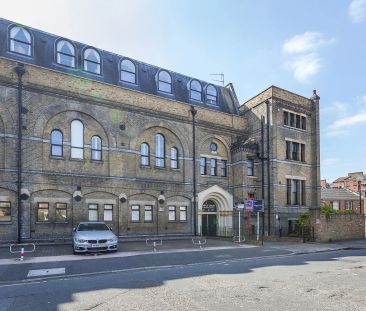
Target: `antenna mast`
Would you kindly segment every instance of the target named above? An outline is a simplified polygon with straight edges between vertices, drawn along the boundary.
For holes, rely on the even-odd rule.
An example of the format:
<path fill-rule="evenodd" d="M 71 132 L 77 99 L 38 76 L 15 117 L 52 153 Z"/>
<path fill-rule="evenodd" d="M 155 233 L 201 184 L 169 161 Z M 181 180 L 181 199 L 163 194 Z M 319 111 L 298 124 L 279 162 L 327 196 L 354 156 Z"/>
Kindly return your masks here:
<path fill-rule="evenodd" d="M 223 87 L 225 84 L 225 80 L 224 73 L 218 73 L 216 74 L 210 74 L 210 75 L 215 77 L 219 77 L 219 79 L 212 79 L 212 81 L 219 82 L 222 84 Z"/>

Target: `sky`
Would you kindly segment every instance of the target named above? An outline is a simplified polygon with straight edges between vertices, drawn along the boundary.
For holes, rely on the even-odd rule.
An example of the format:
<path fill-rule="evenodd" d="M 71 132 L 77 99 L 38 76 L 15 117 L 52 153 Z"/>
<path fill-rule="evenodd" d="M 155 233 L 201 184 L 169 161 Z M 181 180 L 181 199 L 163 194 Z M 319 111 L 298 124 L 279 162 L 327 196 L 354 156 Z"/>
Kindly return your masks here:
<path fill-rule="evenodd" d="M 312 96 L 312 90 L 316 89 L 320 99 L 321 151 L 321 178 L 330 182 L 341 176 L 346 176 L 348 172 L 362 171 L 366 173 L 366 0 L 201 0 L 23 0 L 11 1 L 0 0 L 0 17 L 15 21 L 32 27 L 171 70 L 209 82 L 213 79 L 212 73 L 225 73 L 225 83 L 232 82 L 241 104 L 271 85 L 275 85 L 307 97 Z"/>

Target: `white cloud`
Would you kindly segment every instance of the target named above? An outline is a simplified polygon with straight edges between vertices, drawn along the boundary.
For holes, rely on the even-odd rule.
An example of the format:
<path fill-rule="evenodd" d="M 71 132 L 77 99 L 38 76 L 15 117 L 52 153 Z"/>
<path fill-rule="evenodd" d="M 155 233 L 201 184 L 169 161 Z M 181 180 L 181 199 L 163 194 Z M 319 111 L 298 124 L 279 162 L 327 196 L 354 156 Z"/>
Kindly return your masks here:
<path fill-rule="evenodd" d="M 348 12 L 351 19 L 353 23 L 358 23 L 363 21 L 366 17 L 366 0 L 354 0 L 350 3 L 349 7 Z"/>
<path fill-rule="evenodd" d="M 353 116 L 340 119 L 335 122 L 335 123 L 330 127 L 334 129 L 338 129 L 354 125 L 358 123 L 366 122 L 366 112 L 364 112 Z"/>
<path fill-rule="evenodd" d="M 332 38 L 326 38 L 324 34 L 319 32 L 305 32 L 305 33 L 296 35 L 293 37 L 285 41 L 282 47 L 283 52 L 287 59 L 285 62 L 285 66 L 293 72 L 294 78 L 300 82 L 305 83 L 309 82 L 310 78 L 318 73 L 322 66 L 322 59 L 319 54 L 318 51 L 322 46 L 333 43 L 335 40 Z"/>
<path fill-rule="evenodd" d="M 309 78 L 317 74 L 319 71 L 321 67 L 321 58 L 315 53 L 310 53 L 312 54 L 301 55 L 303 56 L 293 58 L 286 63 L 286 64 L 293 72 L 293 74 L 296 80 L 300 81 L 305 83 L 309 81 Z"/>
<path fill-rule="evenodd" d="M 366 95 L 363 95 L 362 98 L 362 100 L 365 104 L 366 102 Z"/>
<path fill-rule="evenodd" d="M 286 41 L 283 45 L 283 52 L 289 54 L 296 54 L 303 53 L 312 52 L 320 48 L 322 45 L 334 42 L 334 39 L 326 39 L 323 33 L 317 32 L 306 32 L 300 35 L 296 35 L 290 39 L 286 40 Z"/>
<path fill-rule="evenodd" d="M 339 101 L 335 101 L 330 104 L 324 107 L 321 107 L 321 113 L 332 114 L 337 114 L 339 118 L 340 117 L 344 116 L 349 110 L 349 105 L 346 103 Z"/>

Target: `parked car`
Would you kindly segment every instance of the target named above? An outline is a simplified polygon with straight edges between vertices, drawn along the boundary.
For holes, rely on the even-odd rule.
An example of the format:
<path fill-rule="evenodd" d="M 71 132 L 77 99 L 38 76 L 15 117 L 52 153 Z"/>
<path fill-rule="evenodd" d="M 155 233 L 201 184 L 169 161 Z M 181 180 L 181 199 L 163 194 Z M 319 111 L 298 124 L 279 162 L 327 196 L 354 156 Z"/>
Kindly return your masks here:
<path fill-rule="evenodd" d="M 108 226 L 103 222 L 80 222 L 78 226 L 73 229 L 73 234 L 72 243 L 74 254 L 79 253 L 93 252 L 100 251 L 117 251 L 118 247 L 118 240 L 116 236 Z"/>

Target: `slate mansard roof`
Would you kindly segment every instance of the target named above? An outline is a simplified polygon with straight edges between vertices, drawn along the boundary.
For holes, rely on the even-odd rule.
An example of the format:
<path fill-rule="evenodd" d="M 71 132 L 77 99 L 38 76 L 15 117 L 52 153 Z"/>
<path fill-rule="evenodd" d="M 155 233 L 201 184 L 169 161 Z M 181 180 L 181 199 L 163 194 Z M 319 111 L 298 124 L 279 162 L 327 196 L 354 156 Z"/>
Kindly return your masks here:
<path fill-rule="evenodd" d="M 224 87 L 209 83 L 148 64 L 135 60 L 131 58 L 105 51 L 85 44 L 61 37 L 28 27 L 21 25 L 31 34 L 33 46 L 32 47 L 32 56 L 27 56 L 16 53 L 10 51 L 10 41 L 9 36 L 11 27 L 20 25 L 13 22 L 0 18 L 0 57 L 14 60 L 27 64 L 31 64 L 61 72 L 130 89 L 185 103 L 223 112 L 231 114 L 238 114 L 239 103 L 232 85 Z M 58 41 L 64 39 L 74 44 L 76 56 L 76 68 L 66 67 L 56 62 L 56 45 Z M 101 75 L 95 74 L 83 70 L 83 53 L 85 49 L 90 47 L 98 51 L 101 57 Z M 124 59 L 129 59 L 136 65 L 136 74 L 137 84 L 120 81 L 120 62 Z M 172 78 L 172 93 L 170 94 L 158 90 L 158 74 L 160 70 L 168 71 Z M 190 98 L 190 82 L 193 80 L 198 80 L 202 86 L 202 101 L 194 100 Z M 213 85 L 217 91 L 217 105 L 205 103 L 205 93 L 207 85 Z"/>

